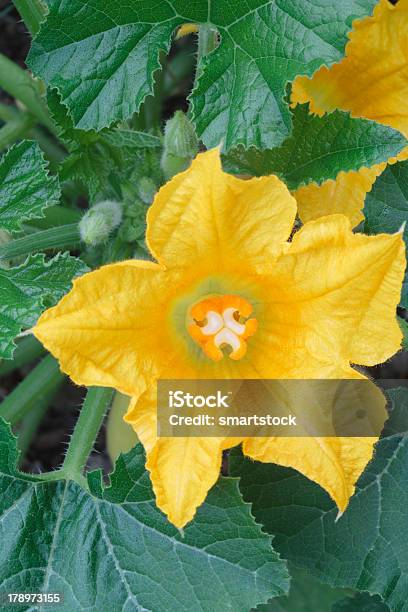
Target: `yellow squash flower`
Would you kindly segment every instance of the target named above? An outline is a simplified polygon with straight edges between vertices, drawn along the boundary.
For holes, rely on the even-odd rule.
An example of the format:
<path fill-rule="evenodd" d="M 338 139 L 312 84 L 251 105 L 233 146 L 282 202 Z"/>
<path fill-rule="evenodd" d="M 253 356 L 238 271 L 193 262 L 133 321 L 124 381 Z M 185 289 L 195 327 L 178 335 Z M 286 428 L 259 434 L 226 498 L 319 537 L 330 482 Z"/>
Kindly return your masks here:
<path fill-rule="evenodd" d="M 32 332 L 59 359 L 62 370 L 80 385 L 113 387 L 133 398 L 126 416 L 144 446 L 158 505 L 179 528 L 189 522 L 219 475 L 223 450 L 241 442 L 230 438 L 156 438 L 156 383 L 158 379 L 349 378 L 360 377 L 350 363 L 370 365 L 385 361 L 400 348 L 401 335 L 395 317 L 405 266 L 404 245 L 400 234 L 375 236 L 353 235 L 346 216 L 333 215 L 306 224 L 289 242 L 296 214 L 296 202 L 284 184 L 275 176 L 242 180 L 222 172 L 219 150 L 199 154 L 188 170 L 176 176 L 160 189 L 147 215 L 147 243 L 155 262 L 134 260 L 108 265 L 75 280 L 73 288 L 56 306 L 44 312 Z M 374 438 L 344 438 L 254 438 L 243 441 L 244 454 L 255 459 L 293 467 L 326 488 L 342 512 L 346 506 L 357 479 L 371 457 Z"/>
<path fill-rule="evenodd" d="M 312 78 L 299 77 L 293 82 L 292 103 L 310 103 L 310 111 L 320 115 L 338 109 L 351 112 L 353 116 L 367 118 L 397 129 L 408 138 L 408 107 L 406 101 L 408 97 L 408 0 L 399 0 L 395 6 L 388 0 L 380 0 L 371 16 L 355 22 L 343 61 L 328 68 L 323 66 Z M 298 189 L 294 194 L 298 203 L 300 216 L 304 222 L 326 214 L 341 212 L 349 217 L 353 227 L 363 220 L 362 210 L 366 194 L 370 190 L 377 177 L 385 168 L 387 164 L 379 164 L 372 167 L 339 174 L 336 180 L 328 180 L 320 186 L 313 184 Z M 408 158 L 408 147 L 398 156 L 399 160 Z M 388 163 L 397 161 L 393 157 Z"/>

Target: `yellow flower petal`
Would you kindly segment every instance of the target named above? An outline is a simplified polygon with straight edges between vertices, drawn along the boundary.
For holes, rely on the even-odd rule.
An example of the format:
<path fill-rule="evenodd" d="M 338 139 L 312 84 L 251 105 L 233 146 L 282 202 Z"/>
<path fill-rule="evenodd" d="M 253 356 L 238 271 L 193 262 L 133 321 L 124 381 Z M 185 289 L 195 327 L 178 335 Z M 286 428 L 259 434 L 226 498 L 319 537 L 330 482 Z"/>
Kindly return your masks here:
<path fill-rule="evenodd" d="M 295 469 L 324 488 L 335 502 L 341 513 L 345 510 L 354 491 L 356 482 L 371 458 L 377 437 L 275 437 L 271 438 L 254 438 L 246 440 L 243 445 L 244 454 L 258 461 L 275 463 Z M 347 372 L 341 370 L 332 373 L 335 378 L 361 379 L 365 381 L 350 388 L 351 395 L 346 392 L 345 387 L 332 385 L 326 386 L 324 381 L 298 381 L 303 384 L 296 385 L 283 381 L 279 382 L 285 392 L 283 396 L 289 413 L 298 415 L 298 422 L 302 422 L 302 407 L 305 403 L 310 405 L 321 404 L 321 414 L 343 414 L 347 411 L 353 411 L 362 405 L 370 412 L 369 421 L 375 427 L 371 431 L 380 431 L 387 417 L 385 396 L 374 384 L 350 368 Z M 306 432 L 313 430 L 312 419 L 305 422 Z"/>
<path fill-rule="evenodd" d="M 400 348 L 401 336 L 395 313 L 399 300 L 405 265 L 405 249 L 401 234 L 369 236 L 351 233 L 349 220 L 344 215 L 332 215 L 306 224 L 295 236 L 287 252 L 278 259 L 269 283 L 269 309 L 271 341 L 274 333 L 285 334 L 281 340 L 288 343 L 287 349 L 294 363 L 296 355 L 303 355 L 307 371 L 309 356 L 324 363 L 342 365 L 346 369 L 349 363 L 372 365 L 385 361 Z"/>
<path fill-rule="evenodd" d="M 350 220 L 352 227 L 356 226 L 365 218 L 362 212 L 366 195 L 371 189 L 376 179 L 385 168 L 386 164 L 379 164 L 369 168 L 362 168 L 358 171 L 342 172 L 333 180 L 326 181 L 320 185 L 313 183 L 302 187 L 293 192 L 298 204 L 299 215 L 303 223 L 329 214 L 341 213 L 347 216 Z"/>
<path fill-rule="evenodd" d="M 168 271 L 164 272 L 156 263 L 132 261 L 105 266 L 74 281 L 72 290 L 54 307 L 42 314 L 32 332 L 53 355 L 59 359 L 61 367 L 77 384 L 91 386 L 111 386 L 128 395 L 137 395 L 150 386 L 152 378 L 158 374 L 166 357 L 157 357 L 166 353 L 170 360 L 173 356 L 167 326 L 163 324 L 163 305 L 177 293 L 177 278 Z"/>
<path fill-rule="evenodd" d="M 220 465 L 220 454 L 223 449 L 230 448 L 241 442 L 239 438 L 190 438 L 156 439 L 156 408 L 155 393 L 153 389 L 141 396 L 138 401 L 134 399 L 125 418 L 137 433 L 145 447 L 148 459 L 147 466 L 151 473 L 158 505 L 178 527 L 182 527 L 193 518 L 196 508 L 204 501 L 207 491 L 216 481 Z M 375 437 L 352 438 L 257 438 L 244 441 L 244 452 L 253 459 L 293 467 L 325 488 L 339 507 L 340 511 L 344 510 L 354 490 L 354 485 L 372 455 Z M 360 403 L 372 410 L 373 422 L 383 424 L 386 418 L 385 398 L 375 385 L 368 382 L 356 389 L 361 395 Z M 311 397 L 321 398 L 321 386 L 316 391 L 317 395 L 313 394 L 313 379 L 304 387 L 294 387 L 282 380 L 289 414 L 301 414 L 305 391 Z M 329 377 L 336 378 L 365 378 L 350 368 L 348 370 L 334 369 Z M 328 401 L 340 401 L 331 386 L 326 397 Z M 322 373 L 316 369 L 316 376 Z M 329 398 L 330 389 L 334 392 Z"/>
<path fill-rule="evenodd" d="M 170 267 L 184 267 L 199 266 L 202 261 L 211 262 L 213 274 L 237 268 L 237 259 L 241 266 L 271 266 L 271 258 L 280 252 L 292 229 L 296 211 L 296 202 L 282 182 L 274 176 L 243 180 L 222 172 L 219 149 L 213 149 L 197 156 L 188 170 L 176 176 L 160 189 L 147 215 L 147 242 L 150 250 L 159 262 Z"/>
<path fill-rule="evenodd" d="M 223 445 L 226 439 L 216 438 L 183 438 L 162 438 L 157 441 L 152 450 L 148 452 L 146 466 L 150 473 L 158 507 L 166 514 L 171 522 L 180 529 L 193 518 L 198 506 L 203 503 L 209 490 L 218 479 L 221 465 Z"/>
<path fill-rule="evenodd" d="M 350 35 L 350 40 L 346 47 L 346 58 L 329 68 L 323 66 L 311 77 L 298 77 L 293 84 L 292 101 L 297 103 L 311 101 L 311 111 L 320 114 L 331 111 L 337 108 L 351 112 L 353 116 L 364 117 L 392 127 L 408 136 L 408 109 L 406 103 L 408 95 L 408 62 L 406 41 L 408 37 L 408 0 L 401 0 L 394 6 L 387 0 L 381 0 L 375 8 L 372 16 L 355 22 L 353 31 Z"/>
<path fill-rule="evenodd" d="M 157 438 L 156 434 L 157 428 L 156 389 L 152 388 L 139 398 L 133 398 L 125 418 L 126 422 L 132 426 L 144 446 L 147 456 L 146 467 L 149 471 L 156 498 L 156 504 L 167 516 L 170 521 L 180 529 L 194 517 L 197 507 L 203 503 L 209 490 L 215 483 L 219 476 L 222 457 L 222 451 L 225 446 L 225 439 L 215 438 Z M 231 440 L 231 447 L 235 443 Z"/>
<path fill-rule="evenodd" d="M 125 414 L 129 407 L 130 397 L 115 392 L 115 394 L 112 404 L 109 410 L 106 428 L 106 442 L 107 450 L 112 462 L 115 462 L 120 453 L 126 453 L 137 444 L 138 440 L 137 436 L 124 420 Z"/>
<path fill-rule="evenodd" d="M 355 483 L 372 457 L 374 445 L 378 438 L 365 437 L 357 438 L 350 437 L 326 438 L 285 438 L 255 438 L 247 440 L 243 445 L 244 454 L 258 461 L 277 464 L 295 469 L 324 488 L 335 502 L 341 512 L 343 512 L 355 490 Z"/>
<path fill-rule="evenodd" d="M 154 387 L 150 387 L 139 397 L 133 397 L 130 401 L 126 415 L 124 417 L 125 422 L 129 424 L 133 429 L 142 443 L 147 453 L 151 451 L 155 444 L 157 439 L 157 420 L 156 393 Z"/>
<path fill-rule="evenodd" d="M 401 0 L 394 6 L 387 0 L 380 0 L 372 16 L 356 22 L 346 49 L 346 57 L 339 63 L 329 68 L 323 67 L 312 77 L 299 77 L 293 82 L 292 103 L 310 102 L 310 111 L 320 115 L 338 109 L 351 112 L 353 116 L 367 118 L 392 127 L 408 136 L 408 108 L 405 102 L 408 96 L 408 58 L 406 42 L 408 38 L 408 0 Z M 297 200 L 301 219 L 305 221 L 327 214 L 338 212 L 348 215 L 354 227 L 362 218 L 361 210 L 364 204 L 365 195 L 385 166 L 381 164 L 369 169 L 362 169 L 357 172 L 342 173 L 335 181 L 329 181 L 320 186 L 310 185 L 297 190 L 294 194 Z M 407 148 L 397 159 L 406 159 L 408 154 Z"/>

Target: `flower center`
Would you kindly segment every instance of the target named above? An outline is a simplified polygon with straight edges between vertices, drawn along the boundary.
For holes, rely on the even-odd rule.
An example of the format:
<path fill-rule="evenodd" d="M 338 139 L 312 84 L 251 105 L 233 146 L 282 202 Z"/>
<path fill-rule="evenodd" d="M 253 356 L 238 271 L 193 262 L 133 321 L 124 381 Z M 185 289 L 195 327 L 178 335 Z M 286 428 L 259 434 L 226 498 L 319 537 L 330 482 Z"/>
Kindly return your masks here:
<path fill-rule="evenodd" d="M 224 358 L 224 348 L 232 360 L 239 360 L 245 355 L 247 348 L 246 339 L 253 335 L 257 328 L 257 319 L 249 317 L 253 310 L 252 306 L 242 297 L 235 295 L 216 295 L 205 298 L 191 307 L 188 328 L 189 335 L 199 344 L 206 355 L 215 362 Z"/>

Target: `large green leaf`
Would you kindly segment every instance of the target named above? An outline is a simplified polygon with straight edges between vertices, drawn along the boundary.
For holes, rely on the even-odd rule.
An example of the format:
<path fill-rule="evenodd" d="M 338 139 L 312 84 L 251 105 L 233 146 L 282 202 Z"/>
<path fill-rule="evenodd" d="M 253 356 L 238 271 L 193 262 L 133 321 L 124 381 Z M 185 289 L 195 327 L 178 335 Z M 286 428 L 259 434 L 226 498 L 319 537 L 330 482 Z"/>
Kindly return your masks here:
<path fill-rule="evenodd" d="M 58 202 L 60 194 L 57 178 L 48 175 L 45 159 L 38 145 L 31 141 L 23 141 L 10 149 L 0 160 L 0 229 L 12 232 L 20 231 L 22 222 L 34 218 L 42 217 L 44 208 Z"/>
<path fill-rule="evenodd" d="M 365 232 L 377 234 L 383 232 L 390 233 L 399 231 L 408 221 L 408 161 L 404 161 L 388 166 L 385 170 L 377 179 L 371 191 L 367 194 L 363 211 L 366 218 L 365 225 Z M 401 299 L 401 305 L 408 308 L 408 277 L 406 274 Z M 404 234 L 404 240 L 408 245 L 408 227 L 405 225 Z"/>
<path fill-rule="evenodd" d="M 366 593 L 359 593 L 355 595 L 356 596 L 344 598 L 334 603 L 332 607 L 332 612 L 389 612 L 389 607 L 381 601 L 381 599 L 377 596 L 371 596 Z"/>
<path fill-rule="evenodd" d="M 0 268 L 0 358 L 11 358 L 15 346 L 13 340 L 21 330 L 31 327 L 43 310 L 57 302 L 69 289 L 73 278 L 85 272 L 87 268 L 82 261 L 66 254 L 59 255 L 46 262 L 43 254 L 36 254 L 28 258 L 22 266 L 6 269 Z"/>
<path fill-rule="evenodd" d="M 400 432 L 406 432 L 408 419 L 408 389 L 389 391 L 392 404 L 391 421 L 387 426 L 388 437 L 383 438 L 377 445 L 374 459 L 367 467 L 357 485 L 357 490 L 344 514 L 336 521 L 338 510 L 324 490 L 295 471 L 275 465 L 258 463 L 245 459 L 236 452 L 231 455 L 231 473 L 241 477 L 241 490 L 246 501 L 251 501 L 256 519 L 263 524 L 268 532 L 274 535 L 274 547 L 297 566 L 311 571 L 317 578 L 334 586 L 353 588 L 382 596 L 391 610 L 400 611 L 406 609 L 408 586 L 408 549 L 405 536 L 408 529 L 408 437 Z"/>
<path fill-rule="evenodd" d="M 302 570 L 299 570 L 289 565 L 289 569 L 291 578 L 290 590 L 288 595 L 275 598 L 267 604 L 258 606 L 255 612 L 332 612 L 333 603 L 343 599 L 348 592 L 343 589 L 333 588 L 319 581 L 307 572 Z"/>
<path fill-rule="evenodd" d="M 161 51 L 168 52 L 174 30 L 184 22 L 210 23 L 218 29 L 221 39 L 219 47 L 204 59 L 200 68 L 200 79 L 192 95 L 193 115 L 199 135 L 207 146 L 214 146 L 223 141 L 226 148 L 238 144 L 271 147 L 280 143 L 290 133 L 290 115 L 284 96 L 286 84 L 299 74 L 312 75 L 321 64 L 329 65 L 341 59 L 353 19 L 370 14 L 376 0 L 318 0 L 317 4 L 306 0 L 296 0 L 289 3 L 285 0 L 237 0 L 233 3 L 204 0 L 163 0 L 153 3 L 149 0 L 107 2 L 103 0 L 53 0 L 46 22 L 34 42 L 29 57 L 29 66 L 50 85 L 58 89 L 77 126 L 86 129 L 101 129 L 115 121 L 125 119 L 138 110 L 145 97 L 153 92 L 154 72 L 160 68 L 159 57 Z"/>
<path fill-rule="evenodd" d="M 382 602 L 379 596 L 371 596 L 367 593 L 353 593 L 344 589 L 334 588 L 319 581 L 307 572 L 303 570 L 299 570 L 289 565 L 291 580 L 290 591 L 288 595 L 275 598 L 267 604 L 258 606 L 255 612 L 389 612 L 388 606 Z"/>
<path fill-rule="evenodd" d="M 57 610 L 68 611 L 107 612 L 111 610 L 194 611 L 222 612 L 226 610 L 246 611 L 256 604 L 288 591 L 288 577 L 285 564 L 271 548 L 270 539 L 253 520 L 248 505 L 242 502 L 236 479 L 223 479 L 213 488 L 194 521 L 180 533 L 156 507 L 149 479 L 144 467 L 144 457 L 140 444 L 124 457 L 119 458 L 111 478 L 111 487 L 103 489 L 99 472 L 89 476 L 90 493 L 71 481 L 45 482 L 18 472 L 16 446 L 5 423 L 0 421 L 0 582 L 2 592 L 62 592 L 65 601 Z"/>
<path fill-rule="evenodd" d="M 329 179 L 334 179 L 340 171 L 356 170 L 364 166 L 368 167 L 384 161 L 397 154 L 407 145 L 407 140 L 401 133 L 393 129 L 365 119 L 352 118 L 348 112 L 336 111 L 321 117 L 308 113 L 308 105 L 297 105 L 293 111 L 293 131 L 281 146 L 268 150 L 261 151 L 255 148 L 245 149 L 239 146 L 224 157 L 224 165 L 226 170 L 234 173 L 261 176 L 271 174 L 278 174 L 292 190 L 310 182 L 321 183 Z"/>

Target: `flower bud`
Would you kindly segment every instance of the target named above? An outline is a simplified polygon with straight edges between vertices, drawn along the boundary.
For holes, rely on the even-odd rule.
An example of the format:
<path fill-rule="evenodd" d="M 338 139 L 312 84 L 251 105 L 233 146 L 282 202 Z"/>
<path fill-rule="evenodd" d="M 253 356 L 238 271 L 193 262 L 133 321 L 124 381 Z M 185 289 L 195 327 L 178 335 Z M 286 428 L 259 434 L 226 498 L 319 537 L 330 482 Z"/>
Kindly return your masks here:
<path fill-rule="evenodd" d="M 166 123 L 164 137 L 164 146 L 161 164 L 164 175 L 167 180 L 179 172 L 185 170 L 198 151 L 198 140 L 193 126 L 183 111 L 176 111 L 173 117 Z"/>
<path fill-rule="evenodd" d="M 122 218 L 122 208 L 120 202 L 110 201 L 104 201 L 96 204 L 84 215 L 79 224 L 81 239 L 87 246 L 94 246 L 106 242 L 112 231 L 120 225 Z"/>

